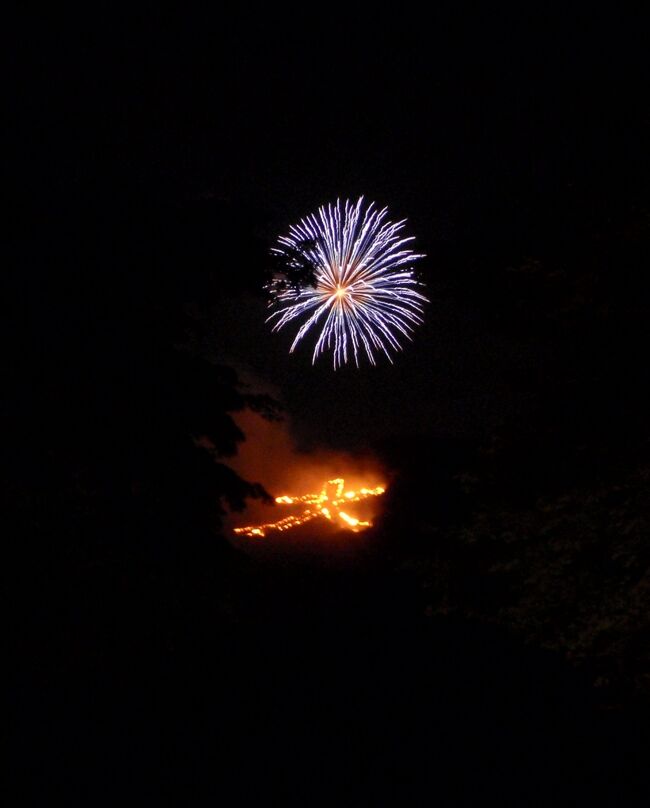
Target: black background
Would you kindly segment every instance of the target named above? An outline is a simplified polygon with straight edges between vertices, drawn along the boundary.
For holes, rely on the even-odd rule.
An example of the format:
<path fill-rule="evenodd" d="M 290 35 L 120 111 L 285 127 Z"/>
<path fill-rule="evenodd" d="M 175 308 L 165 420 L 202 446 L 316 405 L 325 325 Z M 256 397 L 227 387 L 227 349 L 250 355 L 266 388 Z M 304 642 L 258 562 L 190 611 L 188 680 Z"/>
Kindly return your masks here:
<path fill-rule="evenodd" d="M 566 798 L 616 800 L 628 786 L 640 799 L 648 704 L 648 438 L 647 425 L 648 203 L 647 24 L 618 14 L 432 13 L 418 20 L 408 8 L 379 12 L 313 6 L 300 12 L 186 13 L 93 11 L 51 15 L 16 26 L 8 63 L 12 100 L 5 317 L 6 549 L 12 622 L 12 760 L 20 793 L 95 802 L 133 795 L 160 803 L 261 800 L 286 804 L 474 804 L 486 794 L 518 805 Z M 289 356 L 290 335 L 269 333 L 263 289 L 270 245 L 289 225 L 321 204 L 362 194 L 410 222 L 430 300 L 424 325 L 391 365 L 332 370 L 326 357 L 313 366 L 308 346 Z M 384 517 L 355 550 L 340 552 L 340 537 L 305 532 L 255 558 L 223 537 L 223 503 L 239 508 L 262 491 L 223 465 L 242 438 L 230 416 L 247 405 L 274 415 L 278 400 L 291 420 L 291 436 L 301 450 L 371 451 L 392 473 Z"/>

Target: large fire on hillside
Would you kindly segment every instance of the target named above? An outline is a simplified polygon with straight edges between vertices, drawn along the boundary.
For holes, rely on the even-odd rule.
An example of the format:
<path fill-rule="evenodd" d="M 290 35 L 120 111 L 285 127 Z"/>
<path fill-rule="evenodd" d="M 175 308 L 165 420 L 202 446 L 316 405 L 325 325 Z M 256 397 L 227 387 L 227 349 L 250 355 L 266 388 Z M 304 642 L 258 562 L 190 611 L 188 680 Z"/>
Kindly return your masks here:
<path fill-rule="evenodd" d="M 286 531 L 304 524 L 314 519 L 322 518 L 334 523 L 339 527 L 358 532 L 372 526 L 372 522 L 358 518 L 341 509 L 343 505 L 347 508 L 350 504 L 382 495 L 385 491 L 385 486 L 377 486 L 372 488 L 364 487 L 346 490 L 344 478 L 337 478 L 326 481 L 318 493 L 309 493 L 297 496 L 283 495 L 275 498 L 276 505 L 285 506 L 305 506 L 299 513 L 289 515 L 273 522 L 234 528 L 235 534 L 251 537 L 263 537 L 273 531 Z"/>

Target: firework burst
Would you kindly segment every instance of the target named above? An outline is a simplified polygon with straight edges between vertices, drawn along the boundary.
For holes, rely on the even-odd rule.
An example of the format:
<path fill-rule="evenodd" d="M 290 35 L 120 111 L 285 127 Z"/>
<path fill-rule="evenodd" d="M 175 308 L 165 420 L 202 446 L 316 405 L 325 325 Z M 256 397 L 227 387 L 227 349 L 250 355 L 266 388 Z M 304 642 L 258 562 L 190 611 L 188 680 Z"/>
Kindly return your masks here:
<path fill-rule="evenodd" d="M 407 246 L 414 238 L 400 235 L 406 220 L 395 223 L 386 220 L 387 209 L 378 210 L 373 203 L 366 206 L 361 196 L 356 203 L 348 201 L 322 207 L 290 228 L 289 235 L 281 238 L 272 253 L 285 263 L 289 276 L 292 269 L 304 273 L 304 267 L 310 267 L 313 278 L 310 283 L 302 279 L 298 285 L 288 286 L 285 279 L 277 276 L 269 285 L 273 312 L 267 321 L 274 321 L 273 330 L 277 331 L 295 320 L 301 323 L 291 346 L 291 353 L 312 328 L 319 330 L 312 358 L 313 363 L 324 352 L 332 350 L 334 369 L 346 364 L 351 354 L 358 368 L 360 355 L 364 352 L 370 362 L 376 364 L 375 354 L 383 352 L 392 363 L 391 353 L 401 349 L 401 337 L 409 339 L 414 327 L 422 322 L 423 305 L 428 299 L 416 289 L 424 285 L 415 277 L 411 264 L 424 256 L 415 253 Z"/>

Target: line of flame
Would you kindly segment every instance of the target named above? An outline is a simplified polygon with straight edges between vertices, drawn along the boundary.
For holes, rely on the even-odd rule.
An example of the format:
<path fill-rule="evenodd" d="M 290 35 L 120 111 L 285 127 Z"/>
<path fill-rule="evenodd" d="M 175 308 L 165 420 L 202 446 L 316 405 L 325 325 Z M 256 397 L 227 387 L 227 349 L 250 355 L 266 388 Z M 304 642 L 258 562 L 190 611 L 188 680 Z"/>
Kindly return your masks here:
<path fill-rule="evenodd" d="M 251 537 L 264 537 L 268 531 L 285 531 L 299 526 L 313 519 L 322 517 L 332 521 L 337 517 L 344 526 L 356 532 L 371 526 L 371 522 L 358 519 L 339 509 L 339 506 L 345 503 L 360 501 L 372 496 L 379 496 L 385 492 L 385 487 L 379 486 L 372 488 L 363 487 L 358 490 L 345 491 L 345 479 L 337 478 L 324 483 L 320 493 L 310 493 L 299 496 L 282 495 L 275 498 L 275 502 L 280 505 L 289 505 L 304 504 L 308 506 L 299 516 L 290 515 L 276 522 L 247 526 L 233 529 L 235 534 Z M 328 497 L 328 486 L 337 486 L 332 498 Z"/>

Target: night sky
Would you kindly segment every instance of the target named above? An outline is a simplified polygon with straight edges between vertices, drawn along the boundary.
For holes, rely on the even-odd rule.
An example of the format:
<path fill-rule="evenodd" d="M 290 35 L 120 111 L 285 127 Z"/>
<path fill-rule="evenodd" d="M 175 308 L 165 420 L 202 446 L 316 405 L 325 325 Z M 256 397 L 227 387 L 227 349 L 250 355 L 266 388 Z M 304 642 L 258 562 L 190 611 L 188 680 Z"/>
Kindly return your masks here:
<path fill-rule="evenodd" d="M 476 805 L 488 794 L 502 804 L 551 804 L 560 798 L 630 805 L 642 802 L 650 691 L 650 546 L 647 326 L 650 217 L 647 19 L 619 14 L 430 12 L 425 20 L 396 7 L 390 13 L 305 7 L 301 12 L 186 13 L 90 11 L 34 18 L 16 30 L 8 61 L 15 106 L 9 117 L 9 258 L 3 294 L 5 465 L 2 481 L 12 625 L 12 770 L 23 797 L 112 804 L 132 795 L 162 804 L 223 804 Z M 271 334 L 264 285 L 271 269 L 269 250 L 291 225 L 324 204 L 363 195 L 409 224 L 426 290 L 425 321 L 393 361 L 332 370 L 329 354 L 312 364 L 309 338 L 290 355 L 291 329 Z M 389 487 L 372 528 L 360 535 L 306 525 L 285 538 L 269 538 L 261 553 L 232 537 L 231 522 L 255 511 L 275 487 L 337 462 L 380 468 Z"/>

